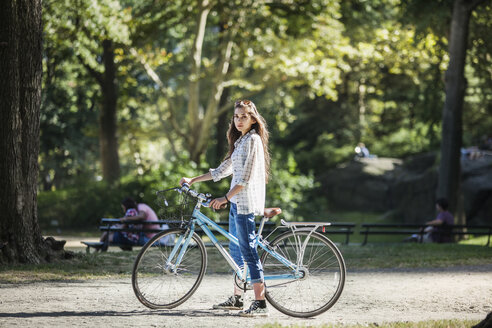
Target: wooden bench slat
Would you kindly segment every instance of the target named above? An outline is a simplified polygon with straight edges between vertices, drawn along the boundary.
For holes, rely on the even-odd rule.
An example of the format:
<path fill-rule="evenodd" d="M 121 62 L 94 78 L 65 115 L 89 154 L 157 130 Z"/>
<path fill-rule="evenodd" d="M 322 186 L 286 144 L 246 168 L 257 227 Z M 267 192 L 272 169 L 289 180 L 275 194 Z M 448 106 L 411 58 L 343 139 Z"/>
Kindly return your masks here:
<path fill-rule="evenodd" d="M 154 229 L 145 228 L 146 225 L 165 225 L 181 224 L 182 220 L 169 220 L 147 221 L 138 221 L 130 223 L 127 222 L 123 223 L 117 218 L 102 218 L 100 221 L 101 225 L 99 227 L 100 231 L 109 232 L 129 232 L 158 233 L 165 230 L 164 228 Z M 348 244 L 350 235 L 354 233 L 355 223 L 339 223 L 335 222 L 327 226 L 321 227 L 317 231 L 325 234 L 342 234 L 346 235 L 346 239 L 345 243 Z M 276 224 L 271 221 L 264 222 L 263 231 L 263 235 L 266 236 L 271 233 L 276 229 Z M 104 242 L 83 242 L 87 247 L 87 249 L 93 248 L 97 250 L 102 250 Z M 143 228 L 139 228 L 131 227 L 133 228 L 117 226 L 117 225 L 126 224 L 143 225 Z M 229 221 L 217 221 L 216 224 L 227 229 L 229 225 Z M 198 226 L 196 228 L 196 233 L 201 236 L 205 235 L 204 231 Z M 121 245 L 112 243 L 108 246 L 124 246 L 129 247 L 129 245 Z M 261 222 L 255 222 L 258 228 Z M 213 246 L 210 242 L 208 246 Z"/>
<path fill-rule="evenodd" d="M 386 230 L 371 230 L 370 229 L 369 234 L 418 234 L 421 232 L 418 230 L 396 230 L 392 231 Z M 364 231 L 359 232 L 362 234 L 363 234 L 367 233 Z"/>

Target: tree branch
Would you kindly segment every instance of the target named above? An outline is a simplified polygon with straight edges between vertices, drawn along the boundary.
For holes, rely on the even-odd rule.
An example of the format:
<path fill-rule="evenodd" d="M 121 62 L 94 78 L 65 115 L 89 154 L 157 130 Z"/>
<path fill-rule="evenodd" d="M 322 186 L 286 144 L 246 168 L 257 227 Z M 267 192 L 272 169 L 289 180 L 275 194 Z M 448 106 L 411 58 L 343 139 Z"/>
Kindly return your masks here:
<path fill-rule="evenodd" d="M 164 84 L 157 74 L 147 62 L 143 56 L 139 55 L 135 48 L 129 48 L 131 54 L 142 64 L 147 74 L 157 85 L 159 90 L 166 99 L 171 105 L 168 107 L 170 116 L 169 118 L 172 126 L 176 131 L 179 136 L 186 139 L 186 135 L 181 129 L 175 118 L 175 114 L 173 110 L 172 100 L 170 99 L 168 94 L 166 93 Z M 156 110 L 159 118 L 162 124 L 164 121 L 162 112 L 159 107 L 160 106 L 156 106 Z M 163 123 L 163 128 L 167 128 Z"/>
<path fill-rule="evenodd" d="M 77 55 L 77 57 L 82 66 L 90 73 L 90 75 L 94 77 L 101 86 L 103 86 L 104 82 L 103 78 L 103 74 L 97 71 L 87 64 L 80 55 Z"/>
<path fill-rule="evenodd" d="M 166 125 L 161 112 L 158 105 L 156 103 L 156 110 L 158 114 L 158 117 L 163 129 L 164 134 L 165 134 L 170 144 L 172 152 L 177 157 L 175 158 L 179 158 L 179 153 L 178 153 L 173 141 L 173 139 Z"/>
<path fill-rule="evenodd" d="M 234 25 L 227 32 L 221 44 L 225 45 L 225 48 L 223 45 L 223 51 L 220 51 L 221 57 L 220 61 L 214 74 L 215 77 L 204 117 L 199 128 L 199 133 L 198 142 L 196 147 L 199 152 L 202 152 L 206 150 L 206 146 L 210 135 L 211 126 L 218 115 L 218 108 L 224 87 L 224 81 L 229 71 L 229 67 L 230 65 L 234 40 L 244 20 L 246 10 L 244 9 L 238 12 L 238 16 Z"/>
<path fill-rule="evenodd" d="M 190 129 L 193 131 L 199 120 L 199 82 L 201 70 L 203 44 L 208 15 L 210 11 L 210 0 L 202 0 L 200 6 L 200 10 L 197 17 L 196 31 L 193 45 L 192 62 L 191 71 L 189 75 L 188 116 L 188 124 L 190 125 Z"/>
<path fill-rule="evenodd" d="M 232 109 L 231 108 L 231 104 L 227 104 L 226 102 L 226 104 L 220 107 L 217 111 L 217 116 L 219 116 L 228 110 Z M 257 94 L 264 89 L 262 87 L 262 90 L 255 91 L 243 94 L 244 95 L 240 98 L 248 99 Z"/>

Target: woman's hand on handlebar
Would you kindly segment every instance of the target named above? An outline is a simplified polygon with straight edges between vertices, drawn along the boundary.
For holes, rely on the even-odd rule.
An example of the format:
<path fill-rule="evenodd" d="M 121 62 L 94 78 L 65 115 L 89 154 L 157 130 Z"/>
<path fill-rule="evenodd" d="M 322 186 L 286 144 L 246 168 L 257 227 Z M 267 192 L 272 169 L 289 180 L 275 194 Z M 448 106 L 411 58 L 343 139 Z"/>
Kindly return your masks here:
<path fill-rule="evenodd" d="M 192 178 L 182 177 L 179 183 L 182 187 L 184 183 L 188 184 L 190 187 L 193 183 L 192 180 L 193 180 Z"/>
<path fill-rule="evenodd" d="M 219 198 L 216 198 L 211 201 L 209 206 L 216 210 L 222 209 L 226 207 L 228 202 L 227 201 L 224 196 Z"/>

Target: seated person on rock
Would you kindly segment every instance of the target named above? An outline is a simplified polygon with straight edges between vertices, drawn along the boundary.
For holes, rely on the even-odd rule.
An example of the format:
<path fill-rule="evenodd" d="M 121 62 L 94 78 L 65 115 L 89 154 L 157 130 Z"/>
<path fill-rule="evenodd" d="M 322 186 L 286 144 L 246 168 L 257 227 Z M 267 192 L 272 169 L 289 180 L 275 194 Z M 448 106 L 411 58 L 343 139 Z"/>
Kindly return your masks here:
<path fill-rule="evenodd" d="M 356 154 L 355 159 L 366 158 L 375 158 L 378 156 L 370 154 L 369 150 L 368 149 L 365 145 L 364 143 L 358 143 L 354 150 Z"/>

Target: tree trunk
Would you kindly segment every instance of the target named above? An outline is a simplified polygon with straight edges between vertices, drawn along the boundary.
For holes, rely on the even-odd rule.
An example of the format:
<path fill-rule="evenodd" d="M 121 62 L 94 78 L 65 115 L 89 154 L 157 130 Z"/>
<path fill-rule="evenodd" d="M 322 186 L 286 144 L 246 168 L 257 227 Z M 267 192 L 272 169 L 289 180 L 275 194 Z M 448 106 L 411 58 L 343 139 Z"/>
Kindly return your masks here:
<path fill-rule="evenodd" d="M 222 59 L 218 68 L 218 72 L 215 74 L 213 87 L 211 89 L 211 94 L 210 94 L 205 114 L 201 122 L 201 125 L 199 129 L 200 134 L 198 140 L 194 149 L 194 153 L 201 154 L 205 152 L 209 141 L 213 124 L 219 114 L 218 111 L 222 94 L 224 89 L 223 83 L 227 73 L 228 73 L 230 61 L 232 53 L 233 43 L 232 39 L 224 43 L 227 44 L 226 45 L 222 55 Z"/>
<path fill-rule="evenodd" d="M 0 181 L 0 207 L 2 211 L 0 218 L 0 263 L 39 263 L 49 259 L 51 254 L 48 243 L 43 240 L 38 223 L 37 212 L 37 192 L 39 139 L 42 63 L 42 43 L 41 0 L 0 1 L 0 74 L 0 99 L 1 103 L 0 114 Z"/>
<path fill-rule="evenodd" d="M 200 82 L 202 51 L 207 20 L 208 15 L 210 11 L 210 4 L 208 0 L 203 0 L 200 5 L 200 11 L 197 18 L 197 27 L 193 50 L 191 75 L 189 76 L 188 115 L 188 123 L 190 130 L 188 140 L 188 148 L 190 151 L 190 158 L 196 163 L 198 163 L 201 155 L 197 150 L 197 146 L 199 142 L 201 125 L 199 124 L 203 118 L 203 112 L 200 111 Z"/>
<path fill-rule="evenodd" d="M 464 70 L 466 62 L 466 56 L 469 22 L 472 11 L 481 3 L 486 0 L 454 0 L 449 45 L 449 54 L 450 60 L 445 79 L 445 87 L 446 97 L 443 112 L 441 151 L 441 159 L 439 171 L 439 176 L 437 196 L 447 198 L 450 204 L 450 210 L 455 213 L 457 224 L 465 224 L 466 220 L 461 202 L 460 180 L 461 176 L 460 171 L 460 151 L 462 144 L 462 112 L 464 99 L 466 88 L 466 80 L 464 76 Z"/>
<path fill-rule="evenodd" d="M 112 40 L 103 40 L 103 59 L 105 70 L 101 82 L 101 86 L 103 98 L 103 102 L 100 117 L 99 133 L 100 137 L 100 147 L 103 175 L 104 180 L 112 183 L 118 180 L 120 176 L 120 169 L 118 152 L 117 131 L 117 101 L 116 70 L 114 61 L 113 44 Z"/>
<path fill-rule="evenodd" d="M 437 196 L 447 198 L 450 204 L 450 210 L 459 216 L 456 212 L 458 205 L 460 182 L 460 150 L 462 143 L 462 110 L 466 86 L 466 81 L 464 75 L 464 70 L 466 57 L 468 30 L 470 16 L 472 9 L 467 1 L 463 0 L 454 0 L 449 45 L 449 50 L 450 62 L 445 77 L 445 87 L 446 97 L 443 112 L 441 151 L 441 159 L 439 171 L 439 179 Z"/>

